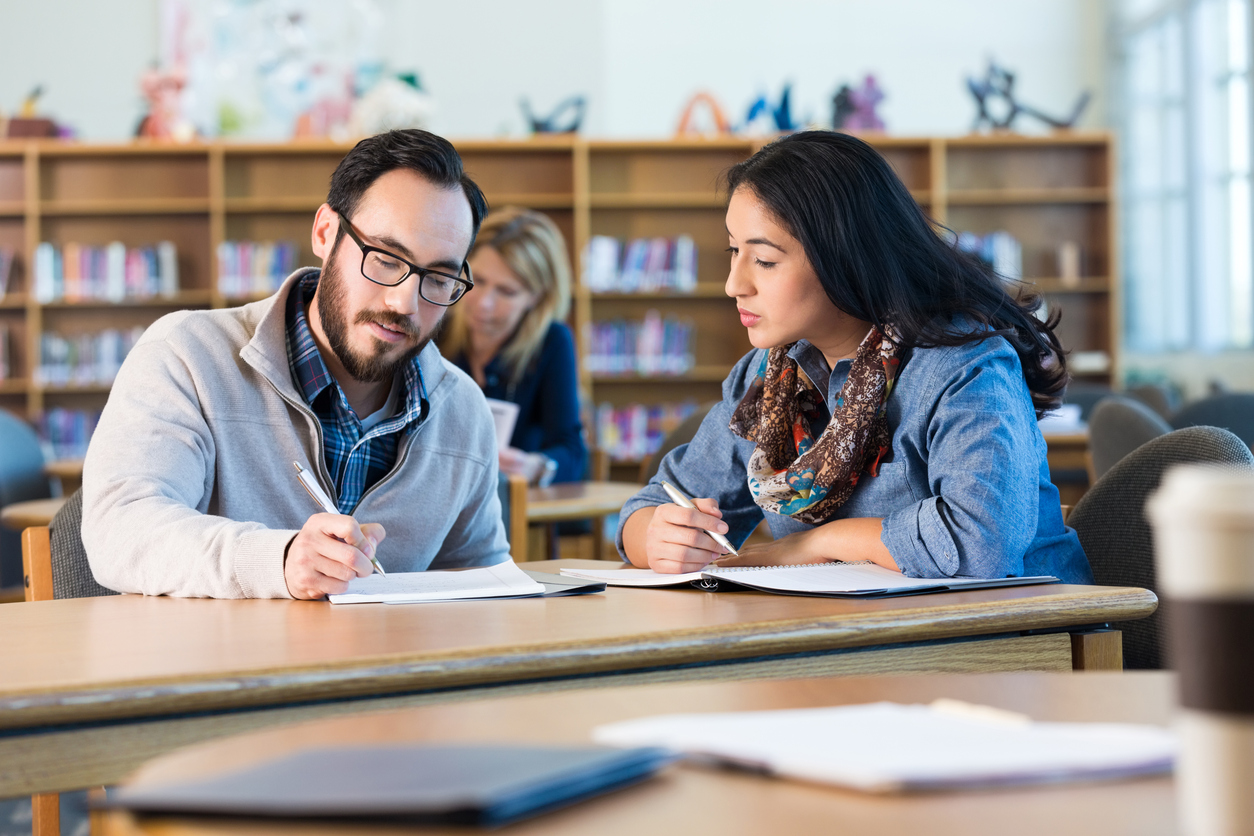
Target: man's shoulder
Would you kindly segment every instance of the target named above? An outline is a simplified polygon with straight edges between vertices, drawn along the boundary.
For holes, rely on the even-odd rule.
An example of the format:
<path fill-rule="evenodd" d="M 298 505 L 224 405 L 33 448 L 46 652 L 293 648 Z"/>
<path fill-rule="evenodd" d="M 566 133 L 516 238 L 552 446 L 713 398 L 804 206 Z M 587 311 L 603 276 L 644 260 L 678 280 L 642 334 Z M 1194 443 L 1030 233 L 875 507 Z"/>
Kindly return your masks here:
<path fill-rule="evenodd" d="M 264 303 L 254 303 L 243 307 L 212 310 L 187 310 L 174 312 L 161 317 L 146 329 L 140 343 L 162 342 L 177 351 L 182 348 L 198 348 L 205 345 L 211 345 L 220 348 L 227 344 L 237 348 L 247 343 L 256 331 L 257 323 L 264 312 Z"/>

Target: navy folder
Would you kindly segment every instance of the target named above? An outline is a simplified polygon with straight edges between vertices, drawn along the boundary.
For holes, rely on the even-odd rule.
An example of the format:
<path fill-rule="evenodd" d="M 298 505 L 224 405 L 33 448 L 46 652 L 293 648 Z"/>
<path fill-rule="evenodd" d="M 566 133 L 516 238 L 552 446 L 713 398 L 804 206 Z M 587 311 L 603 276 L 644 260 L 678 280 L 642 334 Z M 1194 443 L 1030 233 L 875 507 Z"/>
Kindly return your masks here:
<path fill-rule="evenodd" d="M 554 809 L 646 779 L 677 756 L 668 750 L 656 748 L 614 749 L 595 747 L 464 745 L 338 747 L 307 749 L 249 767 L 189 783 L 125 786 L 111 793 L 104 806 L 144 813 L 387 820 L 421 823 L 455 823 L 495 826 Z"/>

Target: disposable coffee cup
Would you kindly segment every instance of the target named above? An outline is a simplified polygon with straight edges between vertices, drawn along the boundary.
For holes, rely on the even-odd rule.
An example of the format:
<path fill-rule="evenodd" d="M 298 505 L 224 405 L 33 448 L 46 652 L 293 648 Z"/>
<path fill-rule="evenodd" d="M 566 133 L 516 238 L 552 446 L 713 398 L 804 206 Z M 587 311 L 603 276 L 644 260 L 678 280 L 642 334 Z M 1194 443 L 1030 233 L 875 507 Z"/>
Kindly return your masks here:
<path fill-rule="evenodd" d="M 1254 472 L 1203 466 L 1182 466 L 1169 471 L 1146 507 L 1154 532 L 1159 590 L 1163 597 L 1169 661 L 1178 673 L 1180 710 L 1178 725 L 1181 745 L 1176 780 L 1182 829 L 1189 836 L 1231 836 L 1254 833 Z"/>

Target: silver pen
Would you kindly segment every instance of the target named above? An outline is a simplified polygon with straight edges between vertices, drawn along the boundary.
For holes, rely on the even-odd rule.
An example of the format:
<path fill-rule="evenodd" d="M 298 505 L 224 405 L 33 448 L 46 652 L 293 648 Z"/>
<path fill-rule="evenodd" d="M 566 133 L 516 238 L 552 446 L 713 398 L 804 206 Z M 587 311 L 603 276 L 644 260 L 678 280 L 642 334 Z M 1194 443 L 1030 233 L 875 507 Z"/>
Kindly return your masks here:
<path fill-rule="evenodd" d="M 692 501 L 669 483 L 662 480 L 661 484 L 673 502 L 681 507 L 698 510 Z M 717 544 L 726 549 L 730 554 L 738 556 L 738 552 L 724 536 L 716 532 L 707 530 L 706 532 Z"/>
<path fill-rule="evenodd" d="M 327 513 L 336 514 L 340 513 L 338 509 L 322 489 L 311 473 L 302 468 L 299 462 L 293 462 L 301 484 L 318 505 Z M 387 574 L 373 555 L 369 559 L 377 572 L 386 578 Z"/>

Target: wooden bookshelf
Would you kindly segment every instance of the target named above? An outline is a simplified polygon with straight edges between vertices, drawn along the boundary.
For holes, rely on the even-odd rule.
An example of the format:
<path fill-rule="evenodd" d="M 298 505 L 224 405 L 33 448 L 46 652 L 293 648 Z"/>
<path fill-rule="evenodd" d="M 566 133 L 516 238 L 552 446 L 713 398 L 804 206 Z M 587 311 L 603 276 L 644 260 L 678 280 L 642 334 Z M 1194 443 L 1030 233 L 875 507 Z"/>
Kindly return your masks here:
<path fill-rule="evenodd" d="M 351 145 L 331 142 L 85 145 L 45 141 L 0 142 L 0 243 L 19 252 L 7 295 L 0 297 L 0 322 L 10 329 L 13 372 L 0 386 L 0 406 L 32 416 L 51 406 L 99 409 L 107 398 L 108 386 L 48 387 L 33 384 L 41 333 L 54 332 L 69 336 L 114 327 L 143 326 L 173 309 L 226 307 L 255 299 L 223 296 L 217 286 L 216 246 L 224 240 L 291 240 L 298 245 L 297 265 L 316 264 L 309 242 L 312 215 L 325 198 L 331 173 Z M 751 346 L 724 291 L 727 261 L 720 174 L 761 147 L 762 140 L 589 141 L 566 136 L 525 140 L 455 141 L 470 175 L 482 186 L 492 206 L 523 205 L 548 213 L 565 235 L 579 277 L 579 255 L 593 234 L 625 239 L 688 234 L 698 246 L 698 282 L 694 293 L 591 293 L 575 282 L 571 320 L 581 358 L 587 355 L 589 324 L 610 319 L 641 319 L 650 309 L 693 321 L 695 367 L 683 376 L 581 374 L 581 387 L 590 405 L 714 400 L 729 369 Z M 1024 280 L 1035 284 L 1063 314 L 1060 337 L 1069 350 L 1106 352 L 1110 370 L 1084 377 L 1108 383 L 1118 375 L 1119 269 L 1115 241 L 1114 148 L 1106 133 L 1076 133 L 1050 137 L 986 136 L 943 138 L 864 137 L 888 159 L 922 207 L 938 222 L 956 231 L 1008 231 L 1022 243 Z M 170 239 L 178 248 L 180 291 L 177 297 L 41 304 L 34 298 L 30 265 L 39 242 L 104 245 L 117 239 L 132 248 Z M 1081 251 L 1081 278 L 1066 285 L 1059 275 L 1058 244 L 1073 240 Z M 612 479 L 635 479 L 639 461 L 614 464 Z"/>

